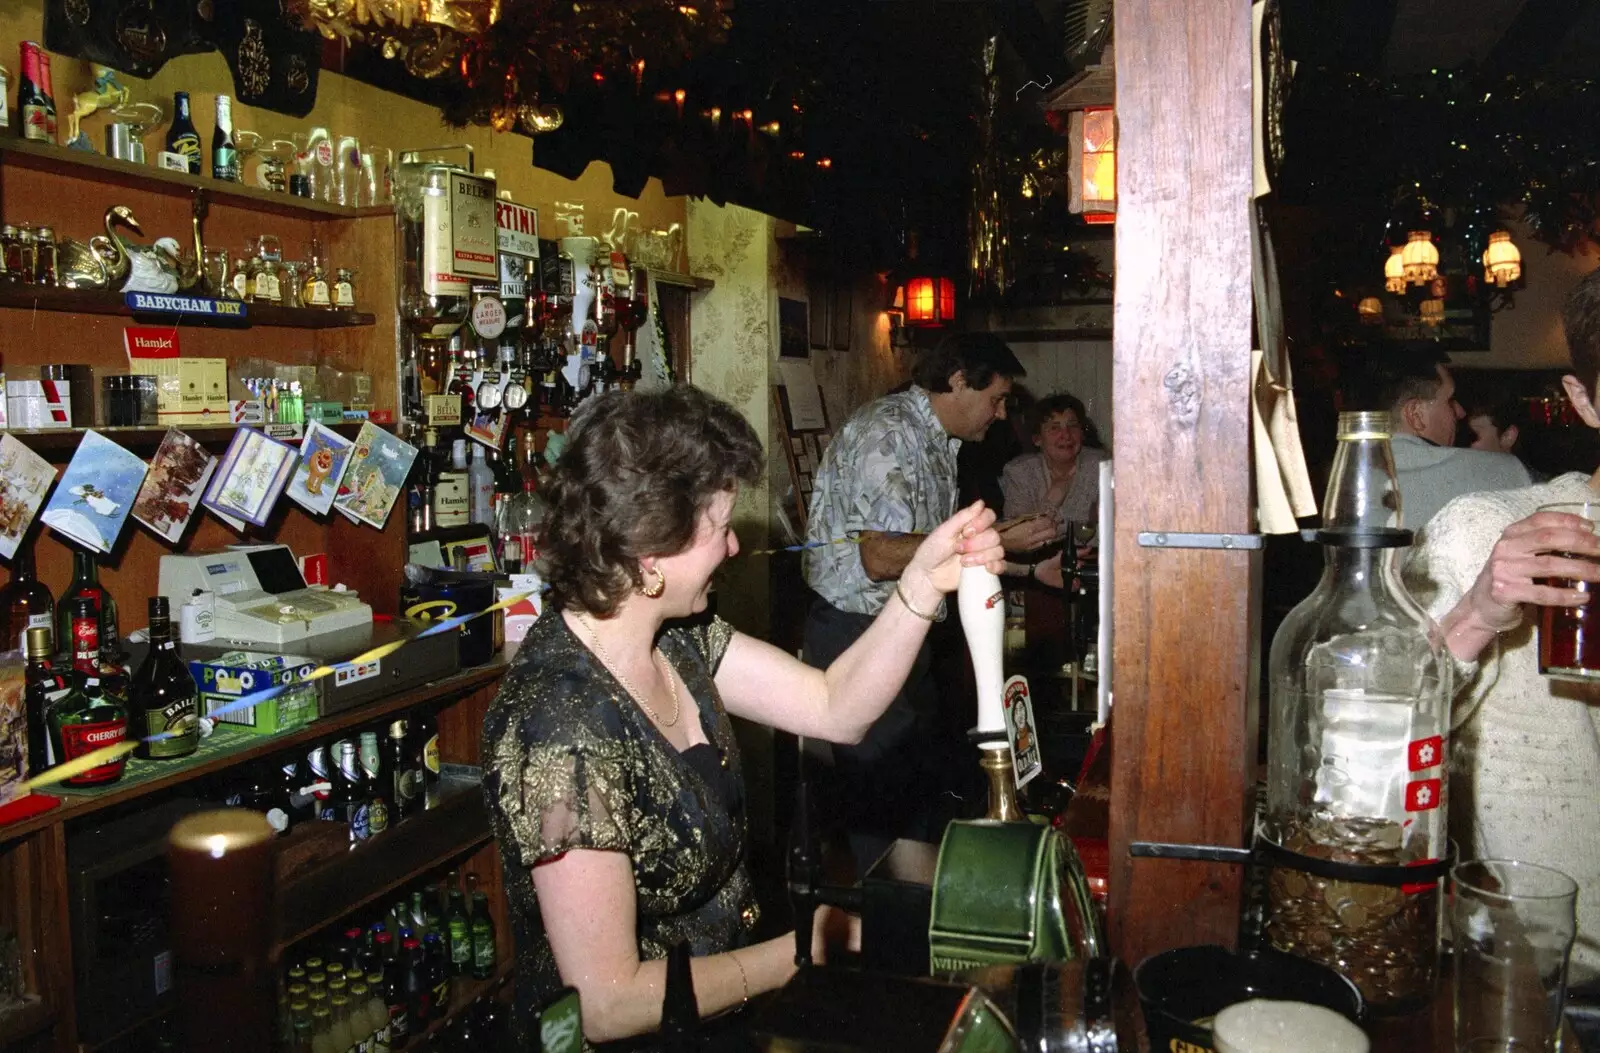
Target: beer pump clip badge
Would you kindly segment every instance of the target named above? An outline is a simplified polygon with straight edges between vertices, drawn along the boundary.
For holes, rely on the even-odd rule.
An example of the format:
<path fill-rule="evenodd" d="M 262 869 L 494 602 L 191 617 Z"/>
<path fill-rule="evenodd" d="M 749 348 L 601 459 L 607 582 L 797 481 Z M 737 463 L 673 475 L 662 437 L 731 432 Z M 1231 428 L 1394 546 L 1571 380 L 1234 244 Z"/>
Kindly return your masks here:
<path fill-rule="evenodd" d="M 1012 750 L 1016 784 L 1019 789 L 1042 771 L 1042 756 L 1031 703 L 1031 692 L 1027 679 L 1020 675 L 1013 675 L 1004 683 L 1003 706 L 1007 736 Z"/>

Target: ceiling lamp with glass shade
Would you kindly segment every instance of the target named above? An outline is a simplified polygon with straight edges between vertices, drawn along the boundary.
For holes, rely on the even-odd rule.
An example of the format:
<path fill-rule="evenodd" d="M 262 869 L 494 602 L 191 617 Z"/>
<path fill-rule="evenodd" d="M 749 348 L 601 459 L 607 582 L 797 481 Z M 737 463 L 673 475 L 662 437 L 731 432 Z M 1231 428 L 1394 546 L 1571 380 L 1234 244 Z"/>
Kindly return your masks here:
<path fill-rule="evenodd" d="M 1366 324 L 1381 324 L 1383 320 L 1383 306 L 1379 297 L 1369 295 L 1361 299 L 1357 305 L 1357 313 L 1360 321 Z"/>
<path fill-rule="evenodd" d="M 1487 247 L 1482 256 L 1486 281 L 1502 289 L 1522 278 L 1521 253 L 1511 240 L 1509 232 L 1500 230 L 1490 233 Z"/>
<path fill-rule="evenodd" d="M 1067 184 L 1069 212 L 1080 215 L 1087 224 L 1109 224 L 1114 222 L 1116 213 L 1116 171 L 1117 123 L 1113 106 L 1115 97 L 1114 46 L 1108 42 L 1098 62 L 1088 66 L 1045 98 L 1043 106 L 1054 127 L 1065 131 L 1068 157 Z"/>
<path fill-rule="evenodd" d="M 950 278 L 934 276 L 919 276 L 908 279 L 903 287 L 903 301 L 904 323 L 909 326 L 921 328 L 930 328 L 948 325 L 954 321 L 956 310 L 954 282 Z M 902 304 L 902 295 L 897 292 L 895 304 Z"/>
<path fill-rule="evenodd" d="M 1402 258 L 1403 246 L 1393 246 L 1389 257 L 1386 261 L 1384 269 L 1386 291 L 1396 295 L 1401 295 L 1405 293 L 1407 286 Z"/>
<path fill-rule="evenodd" d="M 1423 324 L 1438 327 L 1444 322 L 1445 305 L 1443 299 L 1427 299 L 1420 304 L 1420 318 Z"/>
<path fill-rule="evenodd" d="M 1402 251 L 1401 259 L 1405 281 L 1413 285 L 1426 285 L 1437 275 L 1440 256 L 1437 248 L 1432 241 L 1431 234 L 1427 231 L 1411 231 L 1408 236 L 1408 240 Z"/>

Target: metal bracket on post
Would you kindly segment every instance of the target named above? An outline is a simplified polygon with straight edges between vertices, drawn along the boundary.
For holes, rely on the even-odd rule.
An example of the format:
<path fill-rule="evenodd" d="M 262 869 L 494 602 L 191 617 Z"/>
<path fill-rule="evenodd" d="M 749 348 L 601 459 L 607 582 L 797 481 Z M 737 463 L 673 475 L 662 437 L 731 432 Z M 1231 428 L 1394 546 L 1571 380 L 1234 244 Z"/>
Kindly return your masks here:
<path fill-rule="evenodd" d="M 1259 534 L 1241 533 L 1206 533 L 1163 531 L 1157 532 L 1147 531 L 1136 534 L 1140 547 L 1162 548 L 1245 550 L 1256 550 L 1263 548 L 1263 536 Z"/>

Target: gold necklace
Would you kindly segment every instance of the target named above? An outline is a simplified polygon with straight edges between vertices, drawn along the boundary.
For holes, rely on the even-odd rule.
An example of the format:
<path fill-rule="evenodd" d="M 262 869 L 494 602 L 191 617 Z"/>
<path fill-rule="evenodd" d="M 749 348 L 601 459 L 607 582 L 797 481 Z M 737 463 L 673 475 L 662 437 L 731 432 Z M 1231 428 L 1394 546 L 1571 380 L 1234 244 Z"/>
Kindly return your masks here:
<path fill-rule="evenodd" d="M 671 719 L 664 719 L 645 701 L 645 697 L 627 678 L 621 671 L 619 663 L 612 657 L 600 638 L 596 630 L 585 615 L 576 615 L 577 619 L 582 623 L 605 665 L 641 709 L 653 720 L 664 727 L 673 727 L 678 723 L 681 713 L 680 699 L 676 687 L 676 682 L 671 669 L 658 647 L 652 649 L 652 660 L 659 663 L 658 667 L 666 681 L 673 706 Z"/>

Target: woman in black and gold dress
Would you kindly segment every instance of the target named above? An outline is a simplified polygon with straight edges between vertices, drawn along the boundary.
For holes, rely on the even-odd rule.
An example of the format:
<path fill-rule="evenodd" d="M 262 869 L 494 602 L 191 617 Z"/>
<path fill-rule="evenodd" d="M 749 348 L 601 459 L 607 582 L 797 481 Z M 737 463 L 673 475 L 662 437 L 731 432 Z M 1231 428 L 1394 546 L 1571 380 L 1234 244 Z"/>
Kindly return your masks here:
<path fill-rule="evenodd" d="M 571 424 L 570 442 L 547 488 L 552 508 L 540 564 L 550 587 L 547 607 L 520 649 L 484 726 L 485 790 L 505 870 L 519 959 L 516 1017 L 525 1036 L 536 1006 L 565 984 L 580 990 L 586 1038 L 597 1043 L 648 1035 L 659 1028 L 668 950 L 686 939 L 693 949 L 693 984 L 703 1018 L 782 985 L 792 973 L 793 936 L 750 944 L 756 911 L 744 862 L 743 782 L 729 714 L 830 741 L 855 742 L 895 697 L 944 594 L 955 590 L 963 564 L 999 568 L 1004 556 L 991 513 L 979 503 L 960 511 L 925 540 L 872 628 L 824 673 L 715 619 L 692 628 L 675 622 L 704 611 L 714 570 L 739 550 L 731 525 L 738 486 L 760 478 L 762 448 L 750 425 L 730 406 L 690 387 L 658 393 L 610 393 L 594 399 Z"/>

